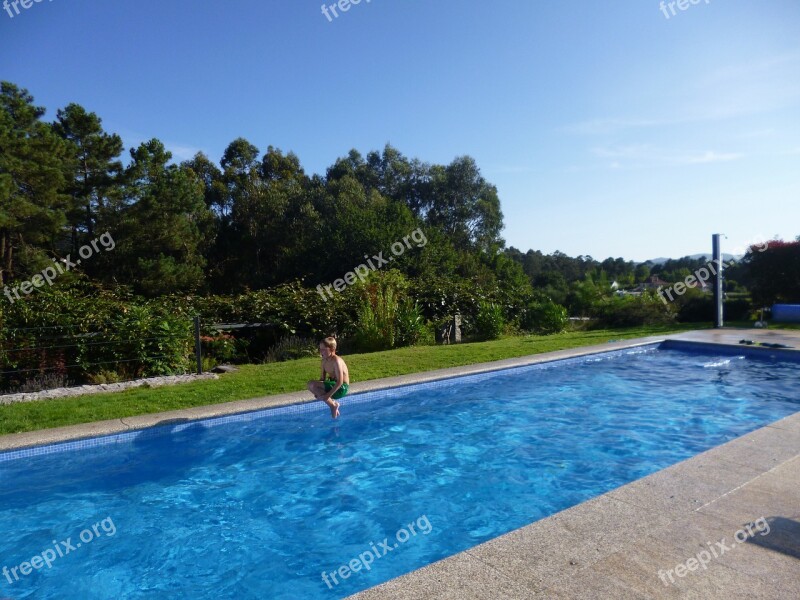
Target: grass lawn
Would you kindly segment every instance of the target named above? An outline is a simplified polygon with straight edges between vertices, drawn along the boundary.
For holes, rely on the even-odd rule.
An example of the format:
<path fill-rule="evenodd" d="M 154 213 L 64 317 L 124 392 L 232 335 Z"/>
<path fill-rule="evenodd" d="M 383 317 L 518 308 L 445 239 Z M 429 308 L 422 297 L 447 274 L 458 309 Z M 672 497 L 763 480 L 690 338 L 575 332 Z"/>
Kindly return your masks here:
<path fill-rule="evenodd" d="M 69 425 L 220 403 L 304 390 L 307 381 L 319 377 L 319 358 L 308 358 L 288 362 L 257 365 L 243 365 L 238 373 L 222 375 L 220 379 L 158 388 L 138 388 L 119 392 L 13 404 L 0 406 L 0 434 L 16 433 Z M 709 327 L 682 325 L 640 327 L 610 330 L 572 331 L 556 335 L 509 337 L 494 341 L 444 346 L 420 346 L 375 353 L 344 356 L 349 366 L 352 382 L 361 381 L 523 356 L 620 340 Z"/>

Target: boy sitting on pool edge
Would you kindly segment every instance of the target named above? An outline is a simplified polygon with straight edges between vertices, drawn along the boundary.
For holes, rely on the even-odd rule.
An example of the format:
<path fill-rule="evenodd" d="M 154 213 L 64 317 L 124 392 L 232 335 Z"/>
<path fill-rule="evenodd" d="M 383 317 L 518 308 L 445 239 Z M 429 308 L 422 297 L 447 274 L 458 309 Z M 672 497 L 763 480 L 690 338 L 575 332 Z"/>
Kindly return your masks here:
<path fill-rule="evenodd" d="M 339 403 L 335 401 L 342 398 L 348 393 L 349 385 L 349 370 L 343 359 L 336 354 L 337 343 L 334 337 L 326 337 L 319 345 L 322 372 L 320 380 L 309 381 L 307 385 L 308 390 L 318 399 L 326 403 L 330 407 L 332 419 L 339 417 Z"/>

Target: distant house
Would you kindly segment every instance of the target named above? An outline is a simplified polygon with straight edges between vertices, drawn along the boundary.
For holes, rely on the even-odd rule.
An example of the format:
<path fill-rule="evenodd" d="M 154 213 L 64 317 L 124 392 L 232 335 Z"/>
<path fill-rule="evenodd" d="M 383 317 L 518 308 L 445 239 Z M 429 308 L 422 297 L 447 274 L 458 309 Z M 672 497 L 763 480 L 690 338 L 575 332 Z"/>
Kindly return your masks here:
<path fill-rule="evenodd" d="M 645 291 L 650 290 L 655 290 L 659 287 L 668 287 L 672 284 L 663 280 L 657 275 L 651 275 L 647 281 L 635 287 L 631 292 L 640 294 Z"/>
<path fill-rule="evenodd" d="M 617 281 L 615 279 L 610 285 L 610 289 L 613 291 L 617 291 L 619 288 L 620 287 Z"/>
<path fill-rule="evenodd" d="M 687 288 L 697 288 L 704 292 L 708 292 L 712 291 L 712 287 L 706 281 L 695 278 L 695 280 L 690 282 L 688 281 L 684 282 Z"/>

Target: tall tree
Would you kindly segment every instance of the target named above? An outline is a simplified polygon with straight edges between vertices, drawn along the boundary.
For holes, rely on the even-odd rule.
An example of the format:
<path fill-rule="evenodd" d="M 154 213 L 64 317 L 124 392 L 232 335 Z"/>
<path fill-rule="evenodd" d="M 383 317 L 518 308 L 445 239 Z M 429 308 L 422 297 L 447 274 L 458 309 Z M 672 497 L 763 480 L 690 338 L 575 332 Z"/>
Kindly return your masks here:
<path fill-rule="evenodd" d="M 74 170 L 70 179 L 69 192 L 73 200 L 73 209 L 68 215 L 72 230 L 72 250 L 77 253 L 78 247 L 95 238 L 97 227 L 103 228 L 109 208 L 109 197 L 118 195 L 122 165 L 119 158 L 123 150 L 123 143 L 118 135 L 104 133 L 101 120 L 95 113 L 89 113 L 78 104 L 70 104 L 64 109 L 58 111 L 54 129 L 62 138 L 71 142 L 74 149 Z M 88 272 L 91 272 L 91 264 L 87 264 Z"/>
<path fill-rule="evenodd" d="M 431 192 L 426 217 L 428 224 L 441 228 L 450 237 L 457 248 L 464 249 L 476 249 L 482 251 L 492 251 L 505 244 L 499 236 L 502 226 L 502 214 L 497 190 L 482 177 L 474 159 L 466 156 L 455 159 L 448 167 L 434 166 L 431 170 Z"/>
<path fill-rule="evenodd" d="M 387 143 L 382 153 L 372 152 L 368 154 L 365 167 L 371 175 L 362 178 L 362 183 L 372 182 L 374 187 L 384 196 L 406 204 L 418 218 L 423 216 L 423 212 L 426 208 L 426 199 L 430 193 L 430 166 L 416 159 L 410 161 L 398 150 Z"/>
<path fill-rule="evenodd" d="M 774 303 L 800 303 L 800 238 L 796 241 L 771 240 L 766 249 L 755 245 L 748 249 L 743 261 L 746 266 L 752 287 L 751 291 L 754 299 L 759 305 L 764 306 Z"/>
<path fill-rule="evenodd" d="M 131 150 L 132 162 L 126 171 L 127 184 L 125 190 L 126 206 L 119 216 L 118 225 L 115 229 L 116 243 L 110 273 L 117 281 L 132 285 L 136 291 L 149 296 L 195 290 L 203 287 L 205 260 L 202 253 L 203 240 L 212 223 L 212 215 L 205 205 L 203 183 L 191 169 L 184 166 L 168 165 L 171 155 L 160 141 L 153 139 Z"/>
<path fill-rule="evenodd" d="M 69 169 L 69 160 L 73 150 L 67 142 L 54 133 L 51 125 L 40 121 L 46 109 L 33 105 L 33 97 L 26 91 L 6 81 L 0 84 L 0 284 L 18 275 L 27 275 L 46 261 L 46 251 L 55 249 L 62 236 L 70 197 L 64 193 L 67 183 L 66 173 Z"/>
<path fill-rule="evenodd" d="M 306 196 L 307 179 L 296 156 L 290 153 L 285 155 L 279 150 L 270 146 L 260 163 L 248 158 L 246 172 L 232 173 L 229 165 L 226 173 L 231 178 L 233 194 L 231 218 L 231 234 L 235 242 L 236 259 L 232 267 L 233 279 L 240 285 L 258 289 L 275 284 L 293 276 L 292 270 L 298 267 L 294 261 L 297 245 L 314 222 L 313 208 Z"/>

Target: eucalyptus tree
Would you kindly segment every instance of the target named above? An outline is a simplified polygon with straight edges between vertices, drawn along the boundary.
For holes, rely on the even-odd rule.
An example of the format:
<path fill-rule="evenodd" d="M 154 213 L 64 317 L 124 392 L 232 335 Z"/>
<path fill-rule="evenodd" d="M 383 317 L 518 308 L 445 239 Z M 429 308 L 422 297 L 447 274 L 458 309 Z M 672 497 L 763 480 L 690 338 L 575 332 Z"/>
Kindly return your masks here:
<path fill-rule="evenodd" d="M 503 216 L 496 187 L 488 183 L 481 175 L 476 163 L 470 156 L 457 157 L 449 166 L 435 165 L 431 167 L 431 177 L 430 194 L 425 200 L 424 212 L 427 223 L 439 228 L 448 235 L 457 248 L 492 252 L 505 245 L 500 236 Z"/>

